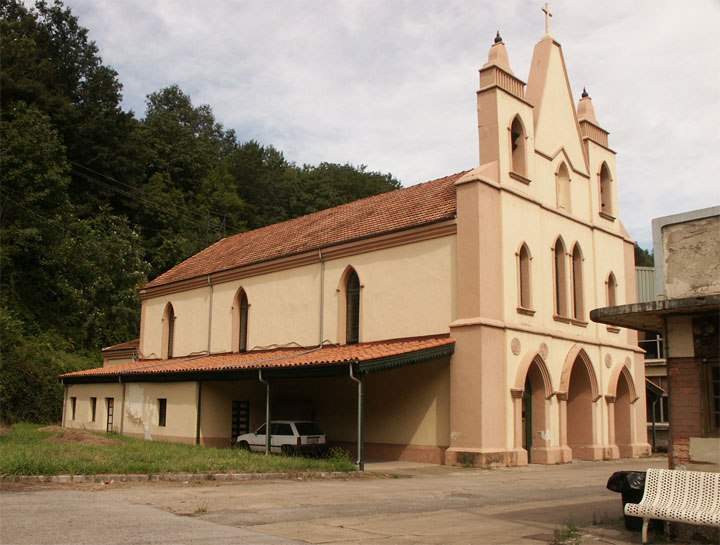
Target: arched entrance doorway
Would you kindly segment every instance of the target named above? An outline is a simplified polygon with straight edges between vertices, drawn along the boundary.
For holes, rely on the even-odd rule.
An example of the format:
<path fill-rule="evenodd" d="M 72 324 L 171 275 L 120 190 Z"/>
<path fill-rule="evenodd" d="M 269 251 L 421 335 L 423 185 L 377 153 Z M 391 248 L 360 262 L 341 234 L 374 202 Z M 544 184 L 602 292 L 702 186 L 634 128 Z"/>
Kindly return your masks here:
<path fill-rule="evenodd" d="M 628 456 L 627 450 L 630 446 L 632 442 L 631 423 L 631 403 L 629 386 L 624 374 L 620 374 L 618 381 L 615 402 L 614 418 L 615 440 L 620 452 L 620 456 L 624 457 Z"/>
<path fill-rule="evenodd" d="M 596 432 L 594 415 L 595 403 L 599 397 L 597 378 L 591 362 L 585 350 L 576 345 L 567 355 L 561 378 L 560 399 L 565 398 L 560 403 L 561 419 L 561 437 L 564 441 L 563 446 L 568 447 L 572 458 L 590 460 L 597 460 L 603 457 L 602 448 L 595 442 Z"/>
<path fill-rule="evenodd" d="M 608 400 L 609 438 L 611 448 L 615 450 L 615 456 L 626 457 L 632 457 L 638 454 L 637 444 L 634 440 L 635 434 L 635 417 L 633 405 L 638 398 L 632 374 L 626 365 L 622 365 L 613 372 L 610 379 Z"/>
<path fill-rule="evenodd" d="M 528 463 L 545 463 L 540 450 L 548 446 L 548 401 L 542 375 L 537 362 L 534 359 L 532 364 L 528 370 L 525 381 L 523 399 L 523 448 L 528 452 Z"/>
<path fill-rule="evenodd" d="M 520 364 L 517 373 L 514 387 L 511 392 L 515 405 L 515 448 L 525 452 L 529 463 L 557 463 L 562 462 L 559 446 L 551 447 L 550 415 L 551 399 L 553 395 L 553 391 L 547 367 L 541 355 L 536 353 L 525 357 Z"/>

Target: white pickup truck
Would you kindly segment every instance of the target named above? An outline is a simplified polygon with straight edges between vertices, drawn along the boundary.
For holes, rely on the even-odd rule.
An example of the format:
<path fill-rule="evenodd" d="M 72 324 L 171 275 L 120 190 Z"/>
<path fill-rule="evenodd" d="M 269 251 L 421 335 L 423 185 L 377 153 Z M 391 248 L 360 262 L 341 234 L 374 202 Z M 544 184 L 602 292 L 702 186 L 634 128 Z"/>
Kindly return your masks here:
<path fill-rule="evenodd" d="M 296 453 L 304 453 L 321 454 L 325 449 L 326 437 L 316 422 L 303 421 L 279 420 L 271 422 L 271 452 L 276 452 L 288 455 Z M 264 451 L 266 443 L 266 427 L 264 423 L 253 433 L 249 433 L 238 436 L 236 440 L 236 446 L 242 449 L 256 451 Z"/>

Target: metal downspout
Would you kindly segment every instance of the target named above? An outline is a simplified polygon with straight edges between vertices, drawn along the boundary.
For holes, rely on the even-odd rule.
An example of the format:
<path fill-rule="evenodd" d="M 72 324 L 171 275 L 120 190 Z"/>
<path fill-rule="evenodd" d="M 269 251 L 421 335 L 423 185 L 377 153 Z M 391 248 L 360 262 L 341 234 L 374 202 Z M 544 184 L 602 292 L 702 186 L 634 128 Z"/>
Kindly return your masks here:
<path fill-rule="evenodd" d="M 319 330 L 318 345 L 322 347 L 324 338 L 323 332 L 324 328 L 324 280 L 325 264 L 323 256 L 322 251 L 318 251 L 318 255 L 320 264 L 320 283 L 319 306 Z"/>
<path fill-rule="evenodd" d="M 118 376 L 118 380 L 122 385 L 122 394 L 121 411 L 120 430 L 120 434 L 123 434 L 124 426 L 125 405 L 126 393 L 126 383 L 122 382 L 121 376 Z"/>
<path fill-rule="evenodd" d="M 350 379 L 356 383 L 358 388 L 357 393 L 358 398 L 357 401 L 357 458 L 356 465 L 358 471 L 364 471 L 364 401 L 363 380 L 361 377 L 357 377 L 354 371 L 354 363 L 349 363 L 349 373 Z"/>
<path fill-rule="evenodd" d="M 199 379 L 197 382 L 197 396 L 196 419 L 196 425 L 195 444 L 200 446 L 201 432 L 201 419 L 202 397 L 202 383 Z"/>
<path fill-rule="evenodd" d="M 258 380 L 266 386 L 266 405 L 265 436 L 266 439 L 265 444 L 265 454 L 269 456 L 271 449 L 271 395 L 270 382 L 263 378 L 262 369 L 258 370 Z"/>

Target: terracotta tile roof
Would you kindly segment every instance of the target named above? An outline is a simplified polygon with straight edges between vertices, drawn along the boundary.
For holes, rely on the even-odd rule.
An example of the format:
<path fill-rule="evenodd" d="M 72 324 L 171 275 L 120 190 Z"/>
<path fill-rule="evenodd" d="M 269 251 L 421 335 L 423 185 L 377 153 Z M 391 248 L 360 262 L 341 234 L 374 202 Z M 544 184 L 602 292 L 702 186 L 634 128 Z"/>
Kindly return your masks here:
<path fill-rule="evenodd" d="M 97 378 L 118 376 L 138 378 L 143 375 L 169 375 L 181 373 L 216 372 L 247 370 L 329 366 L 352 362 L 365 363 L 398 356 L 418 354 L 431 349 L 445 347 L 451 348 L 456 341 L 446 335 L 438 335 L 363 343 L 351 345 L 327 345 L 322 348 L 302 348 L 296 347 L 238 353 L 227 353 L 204 356 L 181 357 L 163 360 L 141 360 L 134 362 L 67 373 L 59 376 L 66 379 L 79 378 Z"/>
<path fill-rule="evenodd" d="M 138 348 L 139 344 L 139 339 L 132 340 L 120 343 L 103 348 L 102 347 L 102 352 L 116 351 L 123 350 L 133 350 Z"/>
<path fill-rule="evenodd" d="M 439 179 L 362 199 L 283 222 L 224 238 L 165 272 L 147 284 L 145 289 L 201 276 L 220 271 L 323 248 L 333 245 L 454 218 L 456 211 L 456 199 L 454 182 L 468 171 L 464 171 Z"/>

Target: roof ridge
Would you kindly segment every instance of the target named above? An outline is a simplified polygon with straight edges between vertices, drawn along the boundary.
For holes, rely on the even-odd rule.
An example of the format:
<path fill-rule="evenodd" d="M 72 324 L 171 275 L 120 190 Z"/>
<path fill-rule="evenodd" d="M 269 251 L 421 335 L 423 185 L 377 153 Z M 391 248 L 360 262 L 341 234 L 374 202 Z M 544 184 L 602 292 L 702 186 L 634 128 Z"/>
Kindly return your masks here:
<path fill-rule="evenodd" d="M 437 183 L 446 180 L 450 178 L 470 172 L 471 168 L 467 170 L 461 171 L 445 176 L 388 191 L 364 197 L 351 201 L 298 216 L 270 224 L 246 231 L 242 231 L 222 238 L 204 249 L 201 252 L 212 247 L 221 241 L 230 239 L 250 233 L 256 232 L 275 227 L 280 226 L 316 215 L 343 208 L 374 199 L 377 199 L 401 192 L 419 188 L 433 183 Z"/>

